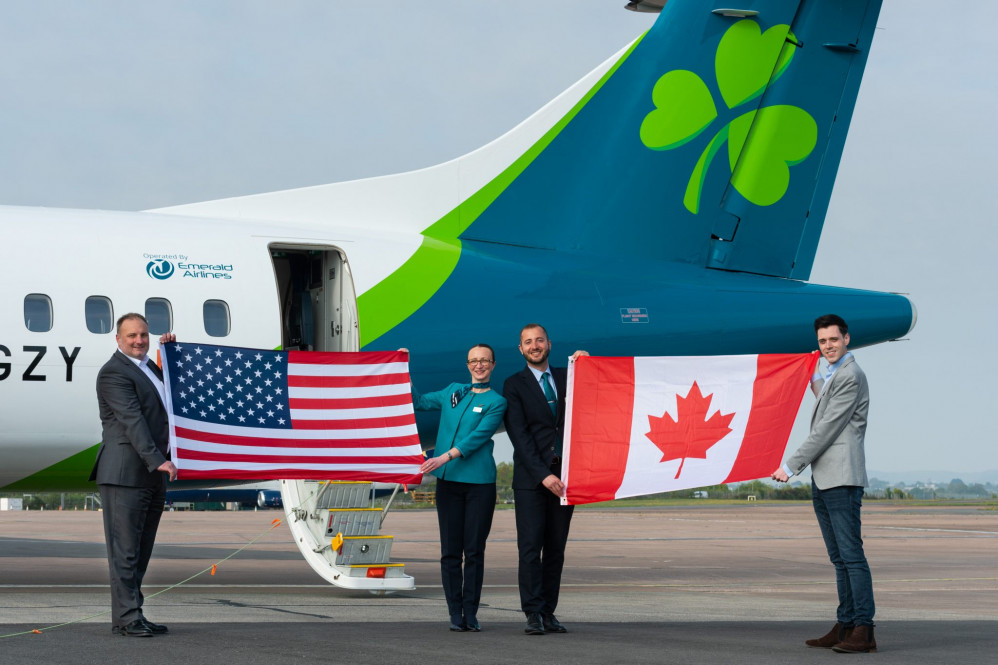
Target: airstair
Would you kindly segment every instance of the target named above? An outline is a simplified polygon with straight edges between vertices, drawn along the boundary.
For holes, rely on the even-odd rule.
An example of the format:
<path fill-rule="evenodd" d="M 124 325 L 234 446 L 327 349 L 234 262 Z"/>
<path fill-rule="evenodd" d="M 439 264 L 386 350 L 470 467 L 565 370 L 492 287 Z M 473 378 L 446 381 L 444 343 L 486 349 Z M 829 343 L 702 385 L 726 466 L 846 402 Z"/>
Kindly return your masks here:
<path fill-rule="evenodd" d="M 384 509 L 374 506 L 374 484 L 369 482 L 281 480 L 282 498 L 288 525 L 302 554 L 313 570 L 333 585 L 345 588 L 382 593 L 415 589 L 414 579 L 405 573 L 404 564 L 390 561 L 393 536 L 380 534 L 381 526 L 398 490 L 398 485 Z"/>

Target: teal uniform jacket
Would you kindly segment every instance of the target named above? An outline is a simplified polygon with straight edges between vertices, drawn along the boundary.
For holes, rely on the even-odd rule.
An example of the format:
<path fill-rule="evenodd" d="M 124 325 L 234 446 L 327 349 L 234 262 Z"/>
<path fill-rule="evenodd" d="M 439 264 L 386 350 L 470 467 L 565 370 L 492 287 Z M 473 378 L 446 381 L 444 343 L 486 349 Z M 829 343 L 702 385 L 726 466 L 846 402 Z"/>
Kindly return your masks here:
<path fill-rule="evenodd" d="M 469 391 L 455 407 L 451 403 L 451 396 L 468 388 L 469 384 L 452 383 L 443 390 L 421 395 L 413 387 L 413 401 L 415 409 L 424 411 L 439 410 L 441 415 L 436 444 L 436 454 L 443 454 L 452 448 L 457 448 L 462 455 L 447 462 L 431 473 L 439 478 L 450 481 L 477 484 L 496 483 L 496 466 L 493 454 L 494 443 L 492 437 L 502 423 L 507 404 L 506 400 L 493 389 L 479 394 Z"/>

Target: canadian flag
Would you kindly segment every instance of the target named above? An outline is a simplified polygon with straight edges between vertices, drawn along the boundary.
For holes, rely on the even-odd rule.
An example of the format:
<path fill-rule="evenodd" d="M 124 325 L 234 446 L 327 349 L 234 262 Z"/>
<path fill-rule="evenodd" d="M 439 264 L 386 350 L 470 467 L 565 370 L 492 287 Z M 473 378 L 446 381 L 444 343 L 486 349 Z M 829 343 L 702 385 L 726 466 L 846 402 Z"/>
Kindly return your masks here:
<path fill-rule="evenodd" d="M 783 354 L 687 357 L 579 357 L 569 365 L 564 463 L 566 496 L 561 502 L 572 505 L 767 477 L 780 464 L 803 396 L 818 360 L 818 352 L 806 354 Z"/>

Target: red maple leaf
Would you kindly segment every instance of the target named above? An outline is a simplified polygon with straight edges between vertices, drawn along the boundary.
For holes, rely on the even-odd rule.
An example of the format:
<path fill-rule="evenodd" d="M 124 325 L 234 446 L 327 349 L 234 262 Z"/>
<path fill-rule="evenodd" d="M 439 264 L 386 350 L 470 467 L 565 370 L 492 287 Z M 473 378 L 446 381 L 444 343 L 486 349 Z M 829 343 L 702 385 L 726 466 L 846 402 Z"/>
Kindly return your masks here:
<path fill-rule="evenodd" d="M 663 453 L 662 462 L 678 459 L 682 459 L 675 477 L 678 479 L 686 458 L 691 457 L 705 459 L 707 450 L 733 430 L 728 426 L 736 413 L 722 415 L 718 409 L 709 419 L 706 418 L 713 394 L 703 396 L 698 385 L 695 381 L 686 397 L 676 396 L 678 419 L 674 420 L 667 412 L 661 417 L 649 416 L 650 431 L 646 435 Z"/>

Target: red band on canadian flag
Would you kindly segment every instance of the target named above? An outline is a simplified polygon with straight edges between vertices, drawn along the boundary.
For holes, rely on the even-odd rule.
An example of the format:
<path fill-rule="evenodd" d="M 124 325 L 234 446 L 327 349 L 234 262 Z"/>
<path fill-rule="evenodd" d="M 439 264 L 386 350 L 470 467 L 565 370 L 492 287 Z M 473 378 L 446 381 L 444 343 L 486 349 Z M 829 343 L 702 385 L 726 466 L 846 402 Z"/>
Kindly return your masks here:
<path fill-rule="evenodd" d="M 634 364 L 632 358 L 605 358 L 583 357 L 576 360 L 571 370 L 567 398 L 571 402 L 570 417 L 566 425 L 566 448 L 571 445 L 571 456 L 563 467 L 568 469 L 565 480 L 570 480 L 568 502 L 572 504 L 611 500 L 622 481 L 628 455 L 634 395 Z"/>

